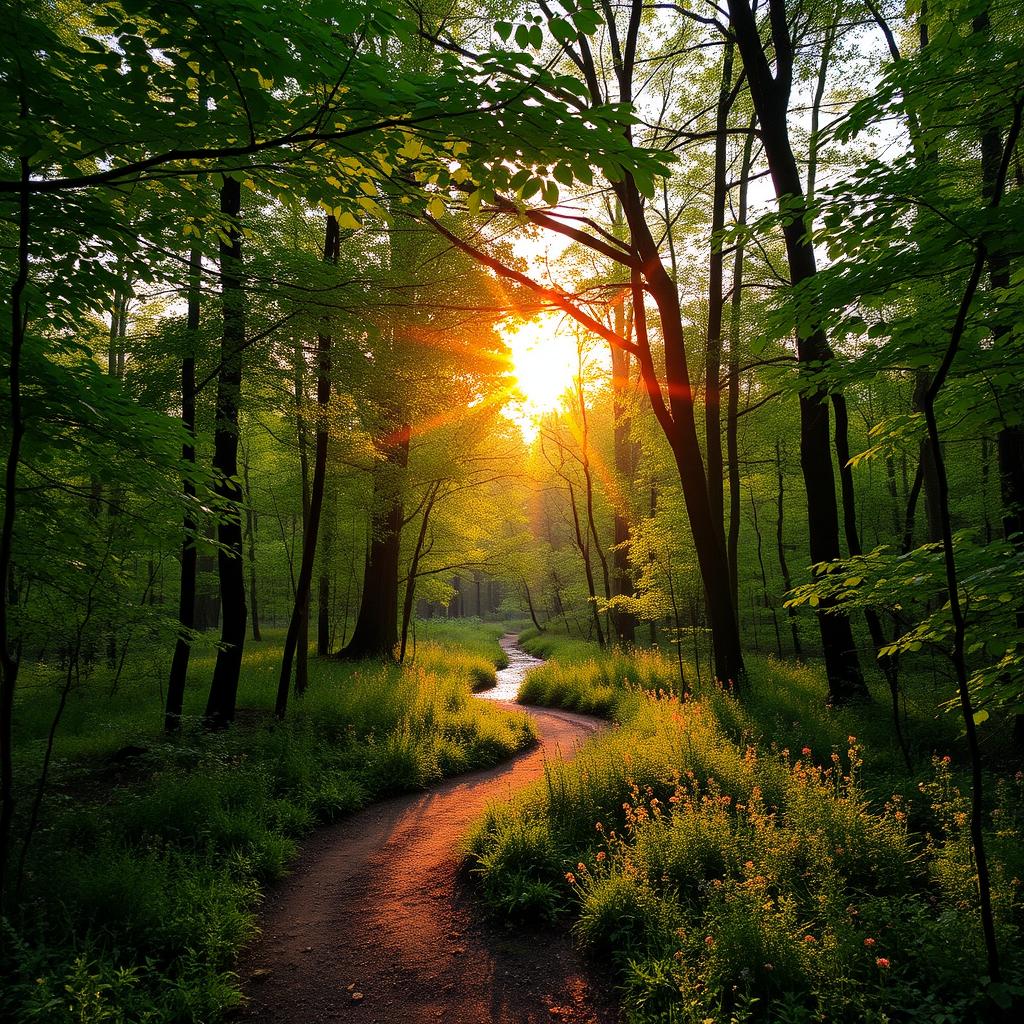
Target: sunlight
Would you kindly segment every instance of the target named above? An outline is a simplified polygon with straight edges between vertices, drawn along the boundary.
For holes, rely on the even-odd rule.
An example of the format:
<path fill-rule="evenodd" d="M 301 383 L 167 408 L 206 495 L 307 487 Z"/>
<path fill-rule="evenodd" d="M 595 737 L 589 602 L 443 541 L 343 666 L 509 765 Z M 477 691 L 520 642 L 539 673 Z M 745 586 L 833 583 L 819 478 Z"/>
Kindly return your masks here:
<path fill-rule="evenodd" d="M 560 407 L 564 395 L 571 389 L 578 370 L 578 351 L 575 337 L 559 317 L 548 315 L 506 327 L 502 334 L 508 346 L 514 397 L 508 407 L 508 415 L 519 424 L 524 436 L 529 439 L 536 435 L 540 418 Z"/>

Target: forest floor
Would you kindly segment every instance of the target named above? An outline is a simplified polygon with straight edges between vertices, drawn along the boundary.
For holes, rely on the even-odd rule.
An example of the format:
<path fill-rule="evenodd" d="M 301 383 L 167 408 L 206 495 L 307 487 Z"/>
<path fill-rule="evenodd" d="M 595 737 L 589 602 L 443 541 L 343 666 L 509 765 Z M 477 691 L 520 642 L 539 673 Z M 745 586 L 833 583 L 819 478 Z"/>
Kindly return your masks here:
<path fill-rule="evenodd" d="M 618 1017 L 607 986 L 593 976 L 565 933 L 514 931 L 486 916 L 461 873 L 463 835 L 487 806 L 543 776 L 546 762 L 573 757 L 578 745 L 605 725 L 596 718 L 562 711 L 531 709 L 540 738 L 537 747 L 498 767 L 454 778 L 425 792 L 388 799 L 319 832 L 307 842 L 289 878 L 269 892 L 261 922 L 262 936 L 246 951 L 239 968 L 248 1002 L 243 1018 L 268 1024 L 326 1024 L 349 1019 L 375 1024 L 533 1024 L 558 1020 L 570 1024 L 609 1024 Z M 516 648 L 513 636 L 501 641 L 511 660 L 490 696 L 512 697 L 532 659 Z"/>

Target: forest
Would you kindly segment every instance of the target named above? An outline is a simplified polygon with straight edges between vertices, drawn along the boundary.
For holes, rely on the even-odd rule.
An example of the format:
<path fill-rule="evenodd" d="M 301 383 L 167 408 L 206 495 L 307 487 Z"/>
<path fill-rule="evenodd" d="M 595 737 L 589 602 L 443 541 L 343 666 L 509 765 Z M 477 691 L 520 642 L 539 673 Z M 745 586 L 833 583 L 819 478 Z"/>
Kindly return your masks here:
<path fill-rule="evenodd" d="M 8 43 L 0 50 L 0 460 L 0 1018 L 21 1024 L 307 1023 L 362 1019 L 379 1024 L 968 1024 L 1019 1020 L 1024 998 L 1024 7 L 1012 0 L 3 0 Z"/>

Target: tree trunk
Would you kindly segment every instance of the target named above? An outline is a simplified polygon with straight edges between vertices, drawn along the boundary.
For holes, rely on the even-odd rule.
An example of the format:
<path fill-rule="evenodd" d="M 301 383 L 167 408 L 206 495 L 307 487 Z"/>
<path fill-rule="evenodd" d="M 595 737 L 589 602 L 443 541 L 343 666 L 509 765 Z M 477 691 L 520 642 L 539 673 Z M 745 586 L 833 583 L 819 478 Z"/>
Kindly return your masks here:
<path fill-rule="evenodd" d="M 430 516 L 440 488 L 440 482 L 435 482 L 431 487 L 429 497 L 423 509 L 421 522 L 409 569 L 402 611 L 399 662 L 404 662 L 406 652 L 409 627 L 412 618 L 417 574 L 429 526 Z M 478 581 L 478 605 L 479 603 L 479 578 Z"/>
<path fill-rule="evenodd" d="M 197 569 L 196 533 L 198 526 L 193 509 L 195 504 L 196 491 L 193 479 L 196 462 L 195 439 L 196 415 L 196 395 L 195 356 L 201 309 L 201 250 L 194 246 L 190 252 L 186 334 L 186 348 L 181 365 L 182 424 L 188 436 L 182 446 L 182 461 L 186 468 L 182 485 L 185 502 L 182 541 L 178 619 L 180 627 L 171 664 L 165 710 L 164 731 L 173 732 L 179 730 L 191 648 L 189 633 L 194 627 L 195 617 Z"/>
<path fill-rule="evenodd" d="M 407 426 L 403 426 L 396 435 L 381 443 L 385 456 L 384 464 L 376 469 L 374 481 L 374 508 L 371 540 L 365 565 L 364 580 L 359 612 L 352 637 L 340 656 L 347 659 L 372 658 L 394 659 L 398 642 L 398 582 L 401 536 L 403 517 L 402 482 L 408 461 L 410 432 Z M 462 610 L 460 589 L 460 615 Z"/>
<path fill-rule="evenodd" d="M 317 612 L 317 654 L 323 658 L 331 652 L 331 610 L 332 590 L 330 582 L 330 570 L 334 547 L 335 527 L 335 484 L 325 480 L 324 536 L 323 543 L 319 547 L 319 561 L 320 571 L 318 583 Z"/>
<path fill-rule="evenodd" d="M 748 0 L 736 0 L 730 6 L 731 22 L 744 64 L 777 199 L 788 208 L 782 225 L 792 286 L 796 287 L 813 278 L 817 270 L 813 245 L 806 233 L 806 209 L 798 167 L 790 142 L 787 119 L 792 73 L 792 48 L 783 0 L 771 0 L 770 11 L 777 73 L 772 75 Z M 840 557 L 838 516 L 829 431 L 829 412 L 825 388 L 814 380 L 814 367 L 834 358 L 823 329 L 817 325 L 797 332 L 797 355 L 806 380 L 799 400 L 801 428 L 801 463 L 807 496 L 810 556 L 813 563 L 830 562 Z M 823 601 L 818 613 L 831 705 L 839 706 L 870 699 L 860 668 L 849 618 Z"/>
<path fill-rule="evenodd" d="M 17 269 L 11 287 L 11 342 L 8 370 L 10 440 L 5 462 L 3 515 L 0 527 L 0 680 L 0 907 L 3 907 L 15 804 L 13 761 L 13 708 L 19 665 L 17 650 L 10 634 L 10 605 L 17 595 L 11 583 L 13 567 L 13 547 L 18 468 L 25 429 L 21 393 L 21 359 L 27 332 L 28 310 L 22 305 L 29 274 L 30 206 L 29 190 L 30 168 L 28 157 L 20 157 L 22 187 L 19 198 L 17 258 Z M 23 99 L 21 113 L 23 118 L 29 115 Z"/>
<path fill-rule="evenodd" d="M 665 347 L 665 362 L 668 385 L 668 411 L 663 406 L 660 388 L 649 353 L 643 293 L 638 273 L 634 270 L 632 280 L 637 342 L 641 352 L 646 354 L 641 365 L 642 377 L 674 457 L 678 471 L 702 579 L 706 593 L 712 633 L 716 676 L 724 683 L 739 687 L 745 673 L 737 619 L 729 591 L 728 561 L 720 530 L 714 528 L 707 488 L 707 479 L 697 437 L 692 391 L 686 361 L 682 323 L 676 286 L 665 270 L 643 213 L 637 190 L 630 184 L 618 187 L 634 242 L 643 261 L 643 273 L 659 311 Z"/>
<path fill-rule="evenodd" d="M 248 454 L 243 450 L 243 480 L 246 504 L 245 533 L 248 545 L 249 599 L 250 603 L 252 640 L 257 643 L 262 640 L 258 610 L 257 591 L 256 542 L 257 515 L 253 507 L 252 491 L 250 483 Z"/>
<path fill-rule="evenodd" d="M 632 491 L 636 475 L 638 446 L 631 440 L 632 420 L 630 403 L 623 400 L 623 393 L 628 393 L 631 388 L 631 363 L 629 353 L 610 344 L 612 375 L 613 453 L 615 474 L 618 488 L 613 515 L 612 593 L 617 596 L 633 596 L 634 586 L 629 563 L 629 546 L 632 539 L 628 496 Z M 636 615 L 624 609 L 615 609 L 612 620 L 617 640 L 622 645 L 632 644 L 635 639 Z M 614 311 L 617 332 L 621 334 L 625 333 L 623 303 L 618 303 Z"/>
<path fill-rule="evenodd" d="M 729 340 L 729 370 L 726 433 L 730 509 L 727 548 L 730 593 L 737 620 L 739 616 L 738 587 L 738 551 L 741 522 L 741 497 L 738 440 L 740 368 L 740 324 L 745 251 L 744 241 L 741 236 L 735 243 L 732 283 Z M 744 145 L 740 174 L 736 224 L 741 228 L 746 225 L 749 178 L 756 119 L 752 115 Z"/>
<path fill-rule="evenodd" d="M 205 716 L 209 728 L 222 728 L 233 722 L 245 639 L 247 614 L 245 592 L 241 507 L 242 495 L 238 480 L 239 415 L 245 335 L 245 314 L 242 284 L 242 257 L 241 236 L 237 223 L 241 208 L 241 184 L 236 178 L 226 178 L 220 192 L 220 212 L 231 220 L 226 237 L 220 241 L 220 260 L 223 321 L 220 369 L 218 373 L 213 465 L 219 518 L 218 535 L 220 546 L 218 561 L 222 626 L 221 635 Z"/>
<path fill-rule="evenodd" d="M 705 447 L 707 462 L 708 495 L 713 526 L 719 532 L 721 544 L 725 546 L 723 462 L 721 438 L 721 394 L 722 333 L 724 300 L 723 291 L 723 277 L 724 259 L 721 234 L 724 228 L 727 190 L 727 174 L 728 118 L 732 103 L 733 42 L 730 38 L 725 45 L 716 117 L 716 133 L 714 157 L 714 175 L 708 285 L 708 317 L 705 359 Z"/>
<path fill-rule="evenodd" d="M 585 535 L 582 529 L 575 496 L 575 490 L 571 482 L 567 481 L 576 544 L 581 556 L 583 563 L 588 590 L 589 600 L 593 623 L 599 646 L 603 648 L 605 644 L 605 639 L 597 606 L 597 597 L 589 548 L 590 544 L 589 537 Z"/>
<path fill-rule="evenodd" d="M 305 356 L 301 337 L 296 337 L 294 344 L 294 400 L 296 420 L 296 431 L 300 468 L 302 516 L 303 553 L 305 550 L 311 503 L 307 443 L 307 429 L 304 408 L 304 390 Z M 310 604 L 308 587 L 300 610 L 295 661 L 295 689 L 297 695 L 302 695 L 308 687 L 308 636 Z"/>
<path fill-rule="evenodd" d="M 296 661 L 296 695 L 301 696 L 306 690 L 307 678 L 299 675 L 299 668 L 306 665 L 308 657 L 308 616 L 310 591 L 315 562 L 327 467 L 328 441 L 328 424 L 327 413 L 331 392 L 331 355 L 332 337 L 326 327 L 318 334 L 317 357 L 317 416 L 312 490 L 306 507 L 301 559 L 292 614 L 286 636 L 276 704 L 276 715 L 282 719 L 286 713 L 293 656 Z M 338 223 L 333 216 L 328 216 L 325 229 L 324 261 L 337 265 L 340 246 L 340 235 Z"/>
<path fill-rule="evenodd" d="M 791 576 L 785 554 L 783 516 L 784 518 L 784 476 L 780 442 L 776 439 L 775 446 L 777 481 L 777 498 L 776 541 L 777 555 L 785 591 L 789 592 L 792 588 Z M 795 609 L 787 608 L 795 657 L 799 660 L 803 660 L 803 655 Z"/>

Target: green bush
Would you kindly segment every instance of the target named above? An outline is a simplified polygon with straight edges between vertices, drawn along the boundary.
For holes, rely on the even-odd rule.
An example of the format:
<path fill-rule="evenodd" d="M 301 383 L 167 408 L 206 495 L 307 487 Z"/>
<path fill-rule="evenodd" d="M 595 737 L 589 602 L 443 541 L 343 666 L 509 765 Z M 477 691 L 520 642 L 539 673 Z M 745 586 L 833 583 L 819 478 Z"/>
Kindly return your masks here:
<path fill-rule="evenodd" d="M 917 796 L 881 795 L 895 770 L 891 740 L 884 736 L 873 753 L 856 735 L 885 733 L 885 706 L 833 715 L 814 694 L 812 669 L 755 662 L 743 704 L 719 689 L 680 699 L 671 693 L 679 668 L 652 652 L 630 657 L 571 648 L 564 661 L 554 640 L 551 661 L 530 673 L 522 694 L 533 701 L 610 715 L 616 723 L 567 764 L 553 763 L 536 786 L 483 817 L 470 838 L 468 862 L 486 900 L 502 914 L 516 907 L 546 916 L 572 911 L 578 938 L 593 955 L 610 958 L 619 978 L 629 1024 L 705 1024 L 709 1021 L 965 1023 L 985 1019 L 993 1004 L 979 965 L 984 963 L 965 807 L 949 758 L 929 759 L 901 780 Z M 1002 783 L 991 823 L 994 896 L 1007 980 L 999 999 L 1024 994 L 1024 961 L 1020 941 L 1024 907 L 1019 891 L 1024 779 Z M 785 711 L 769 714 L 768 685 Z M 531 902 L 523 893 L 543 883 L 543 898 Z M 927 822 L 927 832 L 912 829 L 912 821 Z"/>

